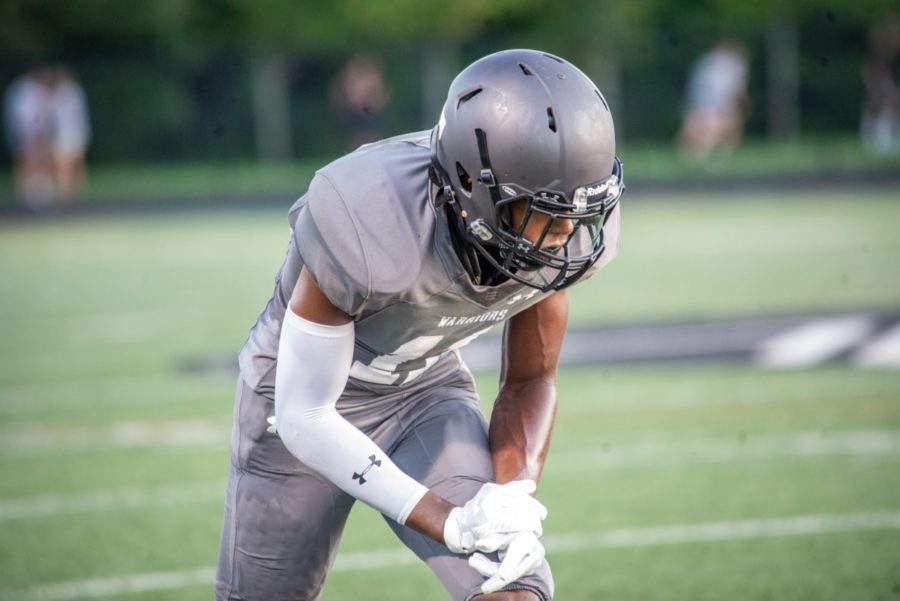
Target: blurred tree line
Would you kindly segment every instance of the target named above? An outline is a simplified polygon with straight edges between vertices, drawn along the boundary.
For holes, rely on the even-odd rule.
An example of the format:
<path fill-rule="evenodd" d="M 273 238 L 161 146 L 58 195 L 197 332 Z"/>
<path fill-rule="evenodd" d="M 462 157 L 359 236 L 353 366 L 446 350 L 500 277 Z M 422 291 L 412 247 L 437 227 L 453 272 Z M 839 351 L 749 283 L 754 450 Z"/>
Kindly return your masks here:
<path fill-rule="evenodd" d="M 741 40 L 751 52 L 750 93 L 754 101 L 747 128 L 751 135 L 795 136 L 800 133 L 851 132 L 857 129 L 863 92 L 859 74 L 868 26 L 884 17 L 895 3 L 888 0 L 833 0 L 828 4 L 806 0 L 696 0 L 691 2 L 556 0 L 332 0 L 325 2 L 302 0 L 77 0 L 4 0 L 0 5 L 0 85 L 4 87 L 33 64 L 64 63 L 76 70 L 88 95 L 95 135 L 89 154 L 94 161 L 117 161 L 286 159 L 299 156 L 332 155 L 346 150 L 347 128 L 332 103 L 329 87 L 347 58 L 364 50 L 380 57 L 391 98 L 378 126 L 384 136 L 427 127 L 435 122 L 449 82 L 459 69 L 485 53 L 512 47 L 540 48 L 572 60 L 595 79 L 613 106 L 620 137 L 626 140 L 672 140 L 680 121 L 685 80 L 692 60 L 725 36 Z"/>

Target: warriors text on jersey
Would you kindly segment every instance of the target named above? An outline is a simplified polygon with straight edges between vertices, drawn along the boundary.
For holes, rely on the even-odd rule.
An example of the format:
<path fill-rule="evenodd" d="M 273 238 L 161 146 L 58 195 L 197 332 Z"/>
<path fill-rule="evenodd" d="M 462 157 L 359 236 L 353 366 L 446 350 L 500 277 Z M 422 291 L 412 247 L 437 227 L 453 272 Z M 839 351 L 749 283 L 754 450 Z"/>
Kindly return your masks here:
<path fill-rule="evenodd" d="M 350 380 L 397 387 L 417 379 L 443 357 L 551 293 L 544 293 L 510 280 L 496 286 L 476 286 L 461 265 L 452 246 L 446 216 L 433 205 L 434 187 L 427 176 L 430 162 L 429 132 L 425 131 L 368 145 L 318 170 L 306 194 L 293 205 L 289 214 L 292 231 L 287 253 L 277 277 L 274 294 L 254 325 L 238 359 L 246 383 L 267 395 L 272 393 L 281 321 L 302 265 L 306 267 L 331 302 L 355 320 L 355 350 Z M 605 225 L 606 251 L 586 276 L 611 261 L 617 251 L 620 213 L 617 207 Z M 590 244 L 578 234 L 571 244 Z M 549 279 L 548 275 L 538 271 L 534 277 Z"/>

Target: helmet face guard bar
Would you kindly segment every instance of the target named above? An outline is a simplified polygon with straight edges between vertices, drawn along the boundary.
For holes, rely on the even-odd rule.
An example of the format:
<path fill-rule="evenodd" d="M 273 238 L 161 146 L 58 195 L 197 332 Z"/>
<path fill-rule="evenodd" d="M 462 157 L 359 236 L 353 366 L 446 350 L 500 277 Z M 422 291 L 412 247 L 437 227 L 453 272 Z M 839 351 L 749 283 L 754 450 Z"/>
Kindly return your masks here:
<path fill-rule="evenodd" d="M 507 277 L 542 291 L 562 289 L 576 282 L 600 257 L 605 249 L 602 228 L 624 191 L 623 170 L 619 159 L 615 158 L 611 175 L 597 182 L 577 188 L 571 200 L 565 193 L 551 190 L 530 191 L 513 184 L 500 183 L 490 187 L 492 198 L 495 198 L 496 227 L 480 220 L 466 225 L 469 242 L 497 269 Z M 557 220 L 574 221 L 574 225 L 564 244 L 555 248 L 541 248 L 545 239 L 553 229 Z M 571 243 L 579 234 L 588 236 L 590 244 L 587 253 L 572 257 Z M 533 242 L 526 239 L 524 233 L 533 219 L 544 220 L 538 239 Z M 525 203 L 524 215 L 520 224 L 511 224 L 509 207 L 515 203 Z M 550 282 L 543 283 L 535 280 L 533 271 L 548 268 L 557 272 Z M 492 246 L 499 250 L 499 262 L 487 247 Z M 500 199 L 500 190 L 512 196 Z"/>

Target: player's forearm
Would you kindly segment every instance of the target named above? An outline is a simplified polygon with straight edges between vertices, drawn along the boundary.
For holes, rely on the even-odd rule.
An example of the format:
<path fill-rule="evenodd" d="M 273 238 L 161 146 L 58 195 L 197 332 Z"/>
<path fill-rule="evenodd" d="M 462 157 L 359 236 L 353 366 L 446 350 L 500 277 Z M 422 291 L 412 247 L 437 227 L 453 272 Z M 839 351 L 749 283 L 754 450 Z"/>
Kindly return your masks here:
<path fill-rule="evenodd" d="M 512 384 L 506 384 L 501 391 L 492 413 L 489 432 L 489 437 L 495 480 L 500 483 L 525 479 L 539 480 L 549 446 L 557 406 L 555 377 Z"/>
<path fill-rule="evenodd" d="M 402 524 L 427 491 L 425 487 L 406 474 L 370 439 L 344 419 L 332 407 L 315 414 L 302 412 L 278 406 L 276 397 L 276 414 L 279 434 L 287 449 L 307 466 L 349 494 Z"/>
<path fill-rule="evenodd" d="M 407 519 L 405 525 L 427 536 L 444 545 L 444 526 L 450 511 L 456 506 L 429 490 L 412 510 Z"/>
<path fill-rule="evenodd" d="M 556 371 L 567 319 L 568 303 L 564 290 L 549 296 L 511 319 L 504 331 L 504 354 L 499 395 L 493 409 L 489 433 L 489 439 L 496 481 L 501 483 L 513 480 L 526 479 L 538 481 L 548 449 L 556 410 Z"/>
<path fill-rule="evenodd" d="M 311 322 L 288 310 L 285 316 L 281 334 L 278 369 L 276 373 L 275 408 L 278 433 L 288 450 L 306 465 L 349 494 L 370 505 L 402 524 L 426 492 L 426 488 L 399 469 L 375 443 L 337 413 L 335 404 L 347 380 L 354 347 L 354 327 L 352 322 L 340 325 L 327 325 Z"/>

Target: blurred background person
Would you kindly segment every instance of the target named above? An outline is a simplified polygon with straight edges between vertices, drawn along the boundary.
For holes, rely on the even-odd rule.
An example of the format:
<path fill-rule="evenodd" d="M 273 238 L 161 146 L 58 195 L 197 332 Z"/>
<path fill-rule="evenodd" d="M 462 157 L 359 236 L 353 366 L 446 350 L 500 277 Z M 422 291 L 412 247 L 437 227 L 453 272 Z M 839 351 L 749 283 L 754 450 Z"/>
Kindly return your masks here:
<path fill-rule="evenodd" d="M 10 84 L 5 95 L 5 126 L 7 140 L 15 165 L 16 196 L 28 207 L 38 209 L 50 205 L 55 199 L 55 187 L 53 179 L 53 158 L 52 145 L 54 124 L 53 73 L 48 67 L 35 67 L 24 74 Z"/>
<path fill-rule="evenodd" d="M 60 66 L 41 66 L 27 72 L 9 86 L 5 100 L 5 124 L 8 142 L 15 164 L 17 197 L 31 209 L 45 209 L 56 203 L 68 201 L 82 188 L 85 177 L 85 152 L 91 136 L 91 129 L 85 93 L 77 80 L 68 68 Z"/>
<path fill-rule="evenodd" d="M 86 168 L 85 153 L 92 134 L 86 97 L 81 85 L 69 69 L 62 66 L 54 69 L 51 99 L 53 124 L 52 137 L 52 147 L 54 170 L 54 175 L 57 197 L 60 201 L 68 201 L 83 187 L 86 176 Z"/>
<path fill-rule="evenodd" d="M 730 39 L 724 39 L 698 58 L 691 67 L 687 88 L 682 126 L 678 137 L 679 147 L 683 154 L 696 161 L 705 161 L 714 152 L 719 150 L 732 151 L 740 142 L 744 127 L 744 121 L 748 107 L 747 83 L 748 77 L 748 65 L 747 50 L 740 42 Z"/>
<path fill-rule="evenodd" d="M 860 126 L 860 133 L 863 145 L 872 154 L 887 154 L 900 149 L 900 89 L 895 74 L 897 59 L 900 54 L 900 14 L 895 13 L 888 18 L 873 25 L 868 31 L 868 53 L 861 67 L 861 74 L 865 91 L 865 95 Z"/>
<path fill-rule="evenodd" d="M 389 90 L 385 82 L 382 63 L 378 57 L 367 53 L 363 53 L 352 56 L 333 80 L 331 90 L 332 102 L 339 112 L 347 130 L 347 149 L 354 149 L 361 145 L 380 138 L 381 114 L 389 102 Z"/>

